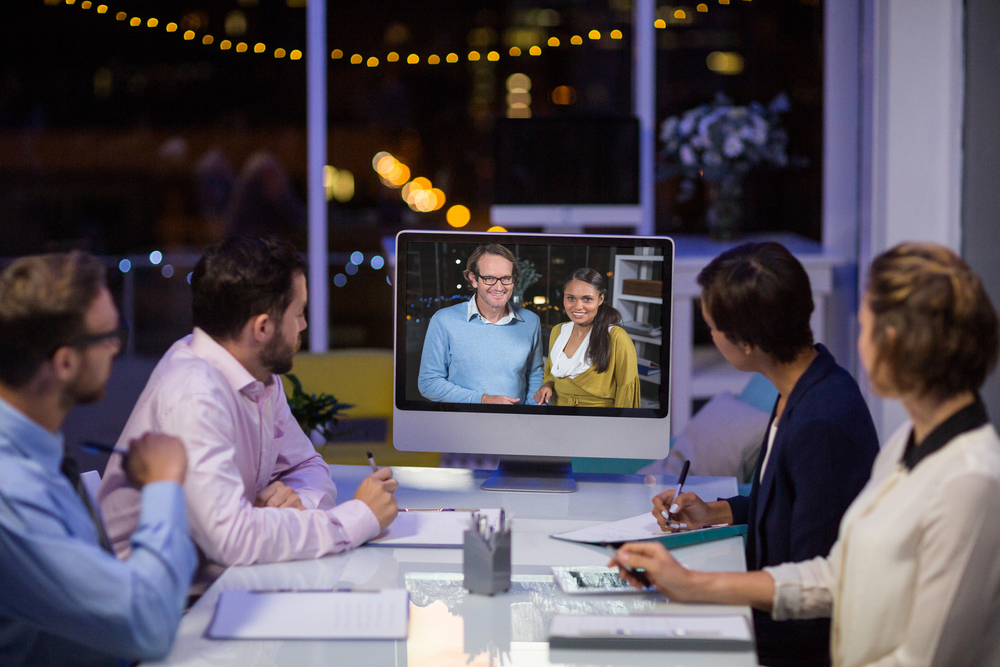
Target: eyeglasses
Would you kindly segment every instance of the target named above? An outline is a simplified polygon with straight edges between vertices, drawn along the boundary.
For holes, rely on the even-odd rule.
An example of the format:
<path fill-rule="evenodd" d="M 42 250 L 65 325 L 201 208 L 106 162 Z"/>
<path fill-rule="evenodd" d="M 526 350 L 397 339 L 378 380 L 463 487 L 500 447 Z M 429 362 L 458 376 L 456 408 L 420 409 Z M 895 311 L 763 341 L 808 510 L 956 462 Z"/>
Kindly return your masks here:
<path fill-rule="evenodd" d="M 478 279 L 488 286 L 496 285 L 498 279 L 502 285 L 509 286 L 515 281 L 513 276 L 496 277 L 492 276 L 484 276 L 477 273 Z"/>
<path fill-rule="evenodd" d="M 74 339 L 66 345 L 70 347 L 83 348 L 94 346 L 103 343 L 107 341 L 116 340 L 119 346 L 119 350 L 125 349 L 130 336 L 130 325 L 126 320 L 122 320 L 118 328 L 108 332 L 96 334 L 90 334 L 82 335 Z"/>

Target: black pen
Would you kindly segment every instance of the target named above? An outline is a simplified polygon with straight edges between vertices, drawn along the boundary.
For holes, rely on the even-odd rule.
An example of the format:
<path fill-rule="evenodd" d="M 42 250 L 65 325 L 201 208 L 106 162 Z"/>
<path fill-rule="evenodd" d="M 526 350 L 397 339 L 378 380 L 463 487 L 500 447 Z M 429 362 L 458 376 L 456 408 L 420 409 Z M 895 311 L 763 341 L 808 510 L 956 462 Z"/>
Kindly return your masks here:
<path fill-rule="evenodd" d="M 114 446 L 99 442 L 90 440 L 86 440 L 81 443 L 82 448 L 93 453 L 100 452 L 114 454 L 119 454 L 125 458 L 128 454 L 128 450 L 122 449 Z"/>
<path fill-rule="evenodd" d="M 665 517 L 668 523 L 669 522 L 676 506 L 677 506 L 677 500 L 682 491 L 690 466 L 690 460 L 685 460 L 680 474 L 678 483 L 676 487 L 671 506 L 665 513 L 661 512 Z"/>
<path fill-rule="evenodd" d="M 640 570 L 624 565 L 619 560 L 618 564 L 627 574 L 646 587 L 652 586 L 652 584 L 644 570 Z M 612 557 L 617 559 L 617 549 L 613 546 L 607 544 L 607 548 Z"/>
<path fill-rule="evenodd" d="M 373 472 L 377 472 L 378 470 L 373 454 L 369 449 L 367 452 L 367 458 Z"/>

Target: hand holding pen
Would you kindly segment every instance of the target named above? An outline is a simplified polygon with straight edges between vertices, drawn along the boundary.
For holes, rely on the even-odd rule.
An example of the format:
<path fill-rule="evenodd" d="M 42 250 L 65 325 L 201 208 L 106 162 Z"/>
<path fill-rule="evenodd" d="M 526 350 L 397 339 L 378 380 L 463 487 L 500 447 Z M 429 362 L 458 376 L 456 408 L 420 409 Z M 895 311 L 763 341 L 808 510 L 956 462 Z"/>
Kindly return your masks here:
<path fill-rule="evenodd" d="M 691 530 L 730 524 L 732 521 L 730 505 L 724 501 L 706 503 L 695 494 L 683 492 L 683 487 L 689 467 L 686 462 L 676 488 L 664 492 L 652 498 L 653 508 L 652 513 L 661 529 L 666 532 L 682 530 Z"/>
<path fill-rule="evenodd" d="M 380 530 L 387 528 L 397 516 L 398 508 L 396 499 L 393 494 L 398 487 L 398 482 L 392 478 L 392 471 L 388 468 L 378 468 L 371 452 L 367 452 L 368 460 L 373 472 L 362 481 L 354 495 L 354 499 L 360 500 L 366 504 L 379 522 Z"/>

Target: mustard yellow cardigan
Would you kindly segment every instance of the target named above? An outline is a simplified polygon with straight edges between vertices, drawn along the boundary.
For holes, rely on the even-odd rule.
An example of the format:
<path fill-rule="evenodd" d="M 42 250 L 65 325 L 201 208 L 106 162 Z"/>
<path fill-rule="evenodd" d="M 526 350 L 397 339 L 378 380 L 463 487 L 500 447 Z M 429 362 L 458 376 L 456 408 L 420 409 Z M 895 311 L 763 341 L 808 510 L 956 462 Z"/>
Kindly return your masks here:
<path fill-rule="evenodd" d="M 575 378 L 558 378 L 551 375 L 552 359 L 552 348 L 559 335 L 563 323 L 554 326 L 550 334 L 549 353 L 545 367 L 543 382 L 554 382 L 554 392 L 550 404 L 558 406 L 640 408 L 640 394 L 636 351 L 632 340 L 621 327 L 615 326 L 610 331 L 611 353 L 608 368 L 604 373 L 598 373 L 594 365 Z"/>

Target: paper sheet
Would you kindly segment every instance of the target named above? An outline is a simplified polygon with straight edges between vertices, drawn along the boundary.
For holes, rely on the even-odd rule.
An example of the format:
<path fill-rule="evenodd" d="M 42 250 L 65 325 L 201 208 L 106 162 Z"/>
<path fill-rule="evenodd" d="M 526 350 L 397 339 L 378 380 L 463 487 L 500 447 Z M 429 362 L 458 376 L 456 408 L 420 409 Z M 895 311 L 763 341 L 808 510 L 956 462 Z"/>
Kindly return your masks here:
<path fill-rule="evenodd" d="M 409 606 L 407 592 L 404 588 L 378 591 L 364 592 L 303 591 L 259 592 L 243 590 L 226 590 L 220 594 L 213 619 L 205 634 L 211 639 L 405 639 L 407 635 Z"/>
<path fill-rule="evenodd" d="M 462 548 L 464 540 L 464 532 L 470 529 L 472 512 L 466 511 L 409 511 L 400 513 L 386 531 L 367 543 L 374 546 L 413 547 L 447 547 Z M 478 512 L 485 516 L 495 529 L 499 529 L 500 517 L 500 509 L 483 509 Z"/>

